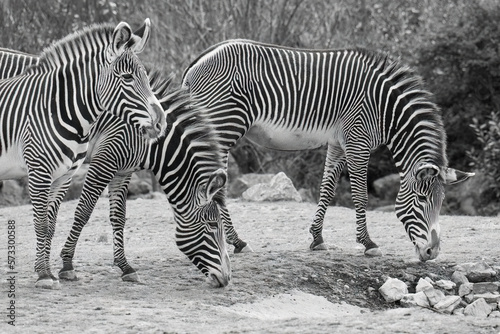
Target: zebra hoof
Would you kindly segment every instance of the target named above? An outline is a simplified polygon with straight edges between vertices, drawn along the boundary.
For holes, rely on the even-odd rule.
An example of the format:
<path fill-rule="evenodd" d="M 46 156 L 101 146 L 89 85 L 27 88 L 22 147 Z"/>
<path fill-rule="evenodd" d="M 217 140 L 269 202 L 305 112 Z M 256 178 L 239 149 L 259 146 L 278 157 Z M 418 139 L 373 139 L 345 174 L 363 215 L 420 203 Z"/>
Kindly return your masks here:
<path fill-rule="evenodd" d="M 310 249 L 314 251 L 321 250 L 328 250 L 328 246 L 325 244 L 323 239 L 322 236 L 318 236 L 320 237 L 315 238 L 311 244 L 310 247 Z"/>
<path fill-rule="evenodd" d="M 255 252 L 253 250 L 249 245 L 245 243 L 246 244 L 242 247 L 238 247 L 234 249 L 234 253 L 236 254 L 241 253 L 251 253 Z"/>
<path fill-rule="evenodd" d="M 365 250 L 364 255 L 370 257 L 381 257 L 382 255 L 382 253 L 378 247 L 374 247 L 376 248 L 372 248 Z"/>
<path fill-rule="evenodd" d="M 60 279 L 66 280 L 69 281 L 74 281 L 78 280 L 78 278 L 75 271 L 73 270 L 68 270 L 66 271 L 60 271 L 58 275 Z"/>
<path fill-rule="evenodd" d="M 318 244 L 313 246 L 313 244 L 311 244 L 310 249 L 314 251 L 317 251 L 328 250 L 328 246 L 324 243 L 320 243 L 322 244 Z"/>
<path fill-rule="evenodd" d="M 128 282 L 140 282 L 139 276 L 138 276 L 137 272 L 131 272 L 133 273 L 123 274 L 121 277 L 123 281 Z"/>
<path fill-rule="evenodd" d="M 35 286 L 35 288 L 48 289 L 54 289 L 56 290 L 60 288 L 58 279 L 55 281 L 51 278 L 44 278 L 36 281 Z"/>

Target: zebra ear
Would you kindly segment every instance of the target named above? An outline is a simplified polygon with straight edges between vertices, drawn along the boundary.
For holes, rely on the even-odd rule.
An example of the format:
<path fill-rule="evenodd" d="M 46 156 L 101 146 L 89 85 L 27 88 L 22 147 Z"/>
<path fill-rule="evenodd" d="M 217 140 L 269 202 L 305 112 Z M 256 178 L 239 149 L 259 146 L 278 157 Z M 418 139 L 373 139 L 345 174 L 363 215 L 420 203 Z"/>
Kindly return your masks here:
<path fill-rule="evenodd" d="M 134 32 L 132 37 L 128 43 L 127 42 L 127 46 L 137 54 L 142 52 L 143 51 L 148 40 L 149 40 L 151 28 L 151 22 L 149 18 L 148 17 L 145 21 L 143 26 Z"/>
<path fill-rule="evenodd" d="M 207 201 L 211 201 L 214 195 L 223 188 L 226 184 L 227 180 L 227 175 L 224 169 L 219 169 L 216 171 L 210 176 L 206 190 L 206 195 Z"/>
<path fill-rule="evenodd" d="M 440 168 L 438 166 L 431 163 L 425 163 L 423 164 L 417 168 L 416 175 L 416 179 L 420 181 L 424 180 L 431 177 L 435 176 L 440 172 Z"/>
<path fill-rule="evenodd" d="M 111 52 L 109 59 L 111 61 L 115 59 L 122 54 L 125 49 L 125 47 L 132 37 L 132 31 L 129 25 L 124 22 L 118 24 L 113 33 L 112 39 Z"/>
<path fill-rule="evenodd" d="M 475 173 L 465 172 L 460 171 L 452 168 L 445 168 L 443 177 L 445 181 L 445 184 L 450 185 L 456 184 L 465 181 L 471 177 L 475 175 Z"/>

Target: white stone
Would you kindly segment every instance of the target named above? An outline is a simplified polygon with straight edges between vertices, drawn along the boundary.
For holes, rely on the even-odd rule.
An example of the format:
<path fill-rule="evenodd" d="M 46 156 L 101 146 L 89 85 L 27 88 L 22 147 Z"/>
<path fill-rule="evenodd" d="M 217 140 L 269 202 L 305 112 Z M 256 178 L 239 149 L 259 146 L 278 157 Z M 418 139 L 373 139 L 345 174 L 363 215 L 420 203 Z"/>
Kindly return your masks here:
<path fill-rule="evenodd" d="M 450 314 L 460 305 L 461 299 L 459 296 L 455 296 L 449 295 L 451 296 L 446 296 L 433 306 L 435 307 L 433 308 L 443 313 Z"/>
<path fill-rule="evenodd" d="M 491 312 L 491 308 L 485 300 L 481 298 L 477 300 L 465 307 L 464 314 L 465 315 L 470 316 L 483 317 L 487 317 Z"/>
<path fill-rule="evenodd" d="M 433 288 L 432 284 L 427 281 L 427 280 L 420 278 L 417 284 L 416 288 L 416 292 L 420 292 L 424 290 L 426 287 L 429 288 Z"/>
<path fill-rule="evenodd" d="M 433 306 L 440 302 L 445 296 L 443 292 L 441 290 L 435 289 L 431 287 L 425 287 L 423 291 L 427 297 L 431 306 Z"/>
<path fill-rule="evenodd" d="M 270 183 L 263 183 L 257 184 L 251 187 L 242 194 L 243 199 L 250 201 L 262 202 L 263 201 L 280 201 L 287 200 L 299 202 L 302 200 L 300 195 L 293 185 L 292 181 L 281 171 L 272 178 Z"/>
<path fill-rule="evenodd" d="M 488 303 L 498 304 L 496 303 L 500 302 L 500 295 L 497 293 L 483 293 L 479 294 L 474 294 L 474 300 L 476 300 L 482 298 Z"/>
<path fill-rule="evenodd" d="M 408 290 L 406 284 L 402 281 L 395 278 L 388 278 L 384 284 L 379 288 L 379 291 L 384 298 L 388 302 L 394 302 L 402 299 L 404 295 L 408 294 Z"/>
<path fill-rule="evenodd" d="M 470 282 L 481 282 L 492 277 L 496 276 L 497 272 L 490 266 L 484 262 L 478 262 L 476 263 L 465 263 L 455 266 L 455 269 L 464 272 L 466 276 Z"/>
<path fill-rule="evenodd" d="M 402 297 L 400 301 L 401 305 L 404 307 L 422 307 L 426 308 L 430 307 L 429 302 L 424 292 L 422 291 L 421 291 L 414 294 L 407 294 Z"/>
<path fill-rule="evenodd" d="M 467 278 L 463 272 L 457 270 L 452 274 L 451 279 L 457 286 L 459 286 L 465 283 L 469 283 L 468 279 Z"/>
<path fill-rule="evenodd" d="M 460 297 L 462 297 L 469 294 L 473 291 L 473 283 L 462 283 L 464 284 L 460 285 L 459 290 L 458 292 Z"/>
<path fill-rule="evenodd" d="M 453 282 L 449 280 L 437 280 L 439 281 L 435 282 L 435 285 L 446 290 L 451 290 L 455 288 L 456 286 L 457 285 Z"/>
<path fill-rule="evenodd" d="M 435 284 L 433 280 L 429 277 L 425 277 L 425 280 L 432 285 L 434 285 Z"/>
<path fill-rule="evenodd" d="M 500 318 L 500 311 L 494 311 L 489 314 L 489 318 Z"/>
<path fill-rule="evenodd" d="M 498 292 L 498 285 L 495 283 L 497 282 L 480 282 L 476 283 L 473 283 L 473 292 L 477 294 L 488 293 L 493 293 Z"/>

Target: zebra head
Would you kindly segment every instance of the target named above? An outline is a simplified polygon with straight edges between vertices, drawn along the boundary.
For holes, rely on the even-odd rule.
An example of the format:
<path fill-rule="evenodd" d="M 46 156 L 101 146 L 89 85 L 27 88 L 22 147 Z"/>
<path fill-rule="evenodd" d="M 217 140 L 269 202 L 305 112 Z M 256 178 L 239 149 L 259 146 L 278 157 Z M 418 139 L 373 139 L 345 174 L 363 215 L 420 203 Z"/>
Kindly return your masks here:
<path fill-rule="evenodd" d="M 106 60 L 103 65 L 98 84 L 98 98 L 101 104 L 101 109 L 112 111 L 126 122 L 140 129 L 141 134 L 150 139 L 161 137 L 166 127 L 166 119 L 162 108 L 157 98 L 152 92 L 146 71 L 136 55 L 143 51 L 150 34 L 150 20 L 146 19 L 144 26 L 137 30 L 134 34 L 127 23 L 122 22 L 114 29 L 111 42 L 106 51 Z"/>
<path fill-rule="evenodd" d="M 431 162 L 419 162 L 407 175 L 402 175 L 400 189 L 396 201 L 395 211 L 397 216 L 403 223 L 406 231 L 415 246 L 416 252 L 422 262 L 436 258 L 440 250 L 440 229 L 438 220 L 438 216 L 445 196 L 444 192 L 445 186 L 462 182 L 473 176 L 474 173 L 463 172 L 451 168 L 441 167 Z"/>
<path fill-rule="evenodd" d="M 226 247 L 224 227 L 219 213 L 218 202 L 223 201 L 223 195 L 221 191 L 225 186 L 227 179 L 227 175 L 224 169 L 219 169 L 210 175 L 207 182 L 201 183 L 195 188 L 194 201 L 195 210 L 189 209 L 184 212 L 174 207 L 175 216 L 177 221 L 176 236 L 176 242 L 178 247 L 193 263 L 201 272 L 207 276 L 207 282 L 213 287 L 223 287 L 228 285 L 231 278 L 231 273 L 230 262 Z"/>

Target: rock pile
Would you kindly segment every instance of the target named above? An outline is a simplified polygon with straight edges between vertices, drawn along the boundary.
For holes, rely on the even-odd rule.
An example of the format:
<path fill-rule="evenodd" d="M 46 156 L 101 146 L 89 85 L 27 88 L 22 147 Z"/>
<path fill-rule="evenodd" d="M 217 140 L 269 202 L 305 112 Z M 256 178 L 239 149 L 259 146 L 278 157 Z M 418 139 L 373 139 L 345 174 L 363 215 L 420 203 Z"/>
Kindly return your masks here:
<path fill-rule="evenodd" d="M 440 279 L 435 281 L 428 277 L 418 279 L 414 293 L 409 293 L 407 288 L 415 282 L 404 282 L 396 278 L 388 278 L 378 290 L 387 302 L 399 302 L 402 307 L 418 307 L 429 308 L 442 313 L 448 314 L 495 318 L 500 318 L 500 280 L 495 280 L 499 266 L 496 270 L 483 261 L 478 263 L 465 263 L 454 267 L 454 272 L 449 280 Z"/>

